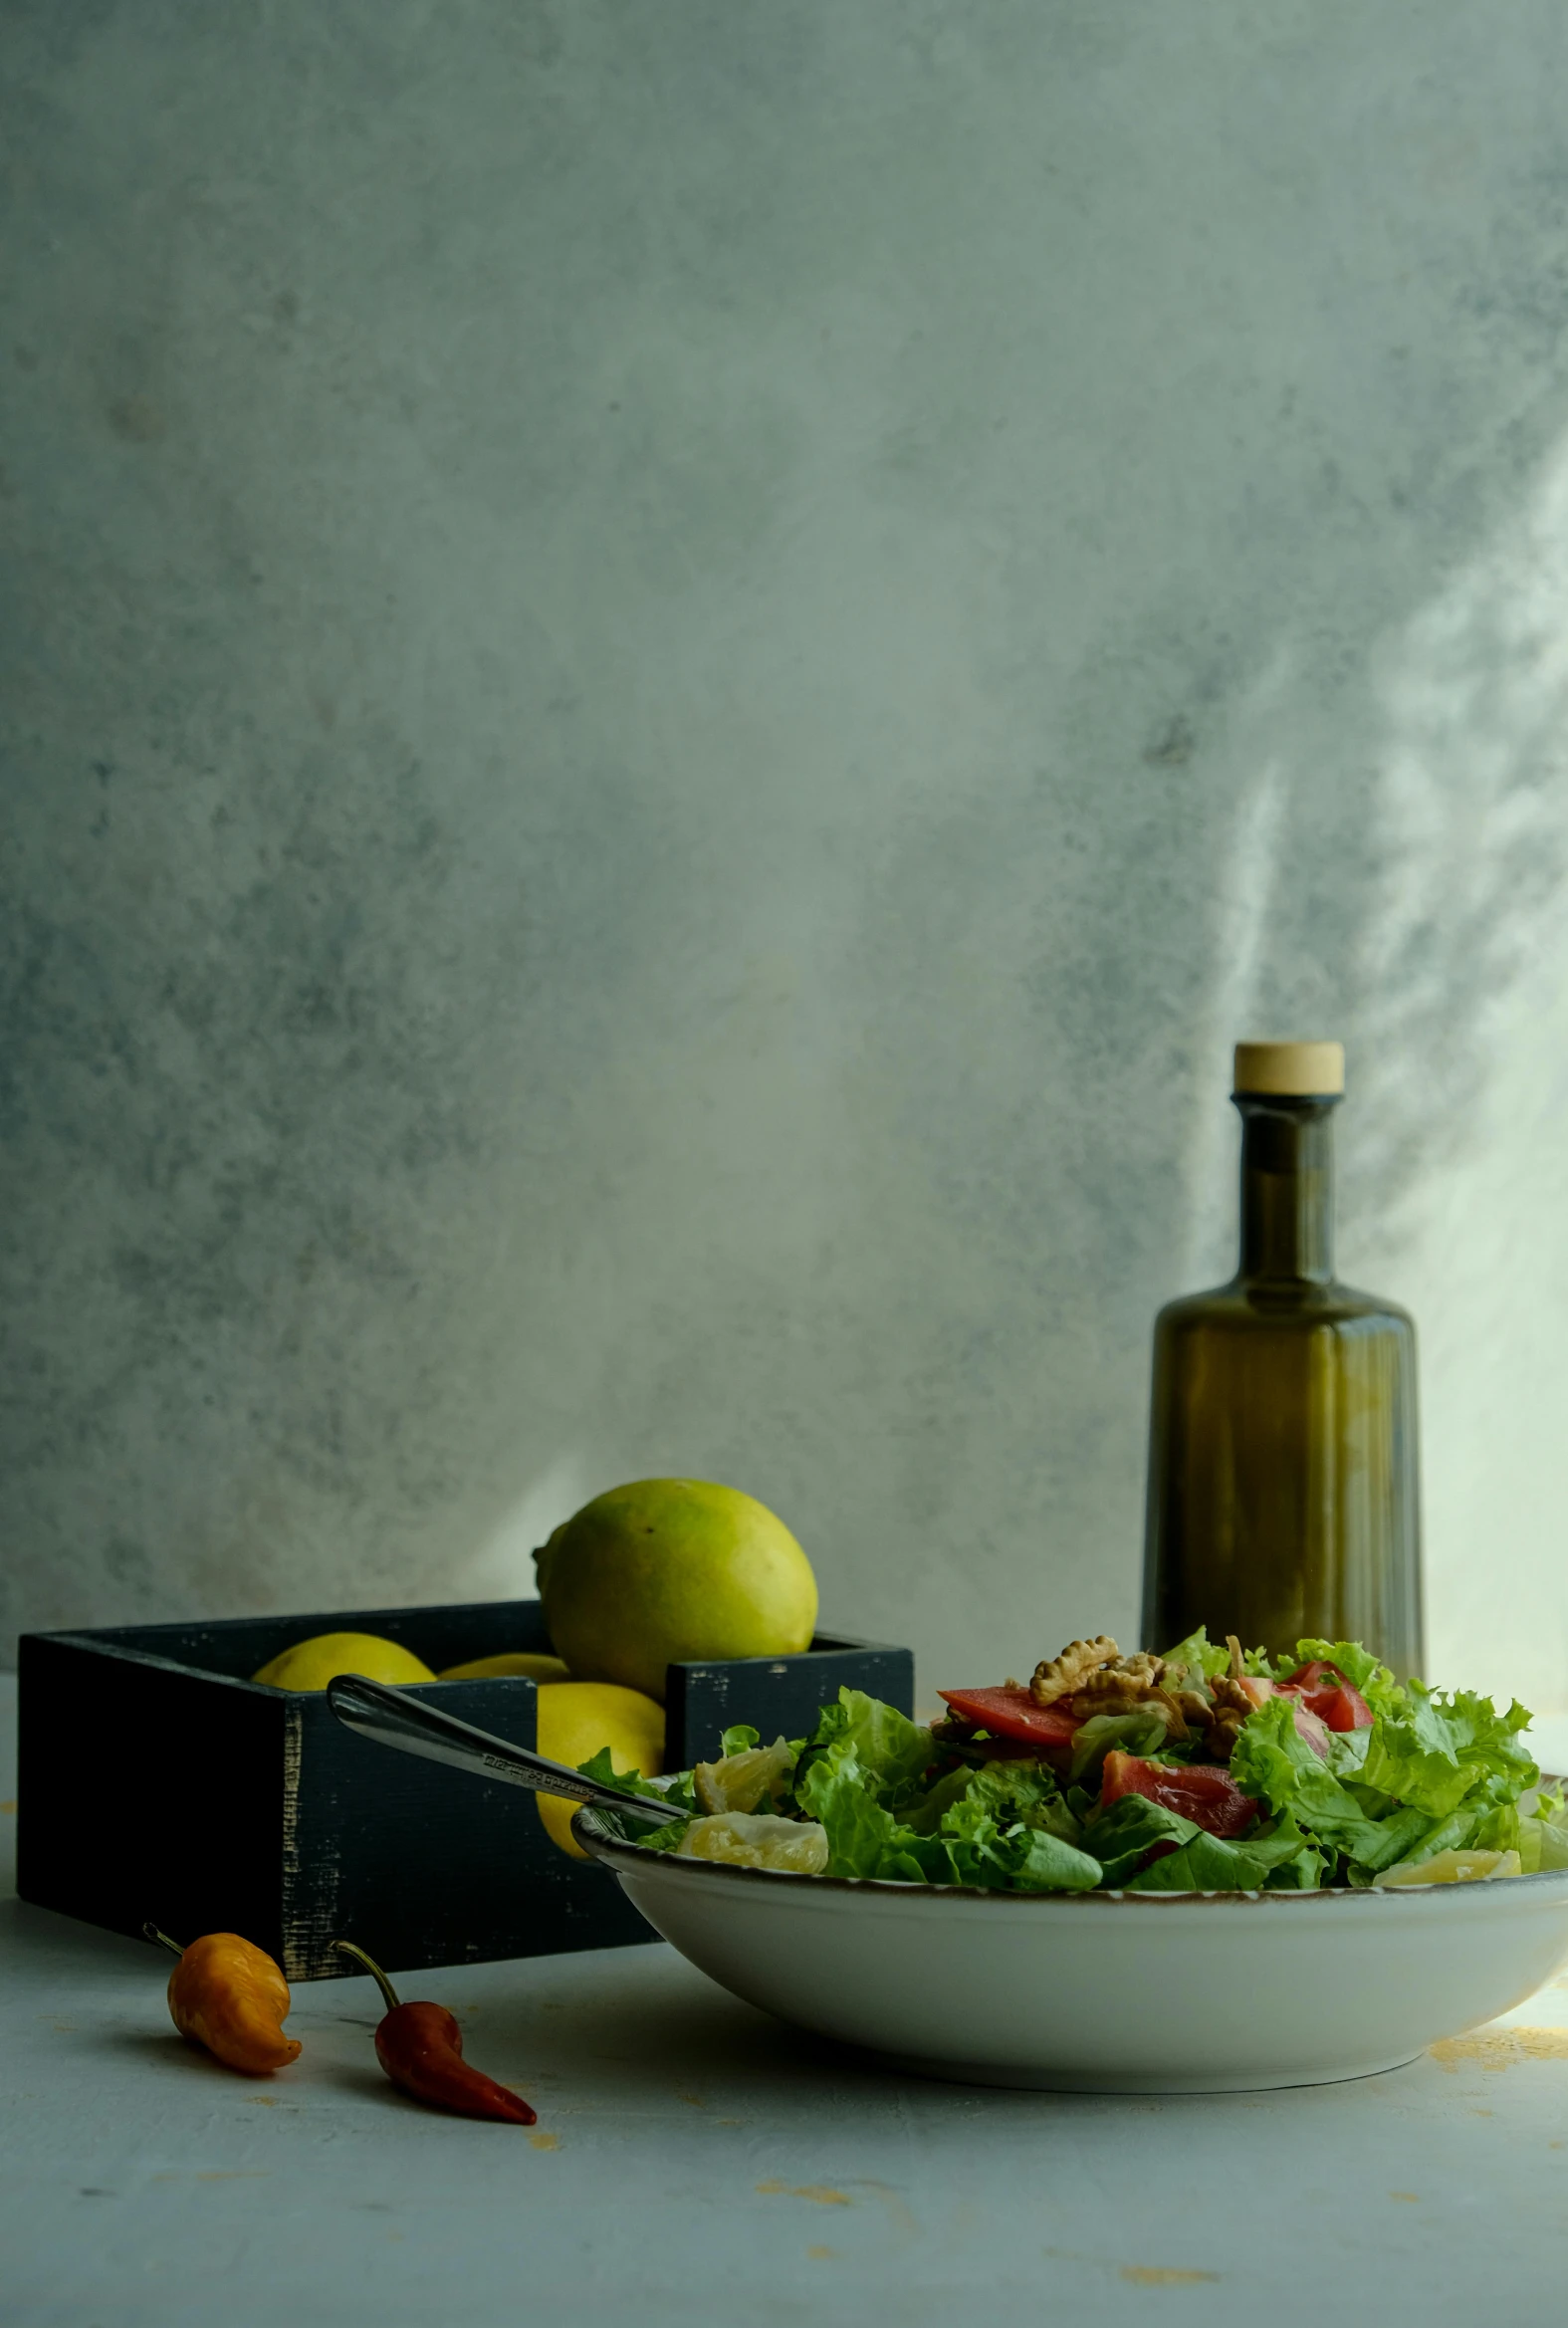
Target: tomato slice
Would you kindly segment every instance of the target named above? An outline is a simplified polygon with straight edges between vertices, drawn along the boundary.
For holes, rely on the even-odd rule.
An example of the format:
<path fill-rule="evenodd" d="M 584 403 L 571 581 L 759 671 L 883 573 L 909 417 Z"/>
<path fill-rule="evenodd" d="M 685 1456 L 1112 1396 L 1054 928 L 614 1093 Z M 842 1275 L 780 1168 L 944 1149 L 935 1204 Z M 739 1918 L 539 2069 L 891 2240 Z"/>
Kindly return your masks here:
<path fill-rule="evenodd" d="M 1335 1688 L 1323 1688 L 1304 1696 L 1301 1703 L 1332 1732 L 1345 1733 L 1372 1727 L 1374 1719 L 1372 1711 L 1363 1697 L 1353 1686 L 1347 1683 Z"/>
<path fill-rule="evenodd" d="M 1290 1675 L 1278 1686 L 1283 1690 L 1311 1693 L 1348 1685 L 1345 1676 L 1331 1662 L 1315 1660 Z"/>
<path fill-rule="evenodd" d="M 964 1690 L 943 1690 L 938 1693 L 960 1718 L 1003 1738 L 1019 1740 L 1038 1748 L 1059 1747 L 1068 1745 L 1079 1725 L 1072 1715 L 1055 1707 L 1036 1707 L 1026 1686 L 1016 1685 Z"/>
<path fill-rule="evenodd" d="M 1219 1838 L 1233 1839 L 1248 1829 L 1260 1810 L 1257 1802 L 1244 1794 L 1225 1770 L 1217 1766 L 1160 1764 L 1113 1749 L 1106 1755 L 1102 1783 L 1102 1801 L 1107 1804 L 1132 1791 L 1167 1808 Z"/>

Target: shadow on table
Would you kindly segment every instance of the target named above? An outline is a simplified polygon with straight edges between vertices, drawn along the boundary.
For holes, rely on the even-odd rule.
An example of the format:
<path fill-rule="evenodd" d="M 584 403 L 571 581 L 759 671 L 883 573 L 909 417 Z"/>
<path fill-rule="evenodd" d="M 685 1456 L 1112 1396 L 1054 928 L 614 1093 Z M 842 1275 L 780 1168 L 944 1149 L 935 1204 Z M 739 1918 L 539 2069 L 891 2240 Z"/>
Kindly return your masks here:
<path fill-rule="evenodd" d="M 29 1966 L 47 1964 L 53 1969 L 93 1967 L 104 1971 L 123 1970 L 128 1963 L 145 1958 L 150 1962 L 160 1959 L 166 1968 L 171 1961 L 162 1950 L 145 1941 L 108 1932 L 70 1916 L 28 1904 L 13 1896 L 0 1901 L 0 1949 L 13 1964 Z"/>
<path fill-rule="evenodd" d="M 743 2083 L 750 2091 L 808 2083 L 819 2093 L 825 2076 L 836 2083 L 901 2087 L 907 2082 L 852 2050 L 784 2024 L 722 1990 L 661 1947 L 617 1954 L 614 1987 L 603 1993 L 529 1994 L 527 1964 L 520 1964 L 517 1993 L 485 1999 L 473 2031 L 470 2049 L 532 2063 L 548 2076 L 612 2072 L 617 2086 L 640 2085 L 663 2092 L 693 2084 Z"/>

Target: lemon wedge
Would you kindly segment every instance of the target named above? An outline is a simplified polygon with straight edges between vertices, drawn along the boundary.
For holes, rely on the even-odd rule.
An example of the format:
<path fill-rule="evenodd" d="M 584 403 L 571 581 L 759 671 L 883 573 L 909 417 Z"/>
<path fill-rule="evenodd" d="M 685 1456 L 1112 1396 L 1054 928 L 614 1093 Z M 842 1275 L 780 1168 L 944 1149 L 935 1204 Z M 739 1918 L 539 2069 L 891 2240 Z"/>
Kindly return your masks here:
<path fill-rule="evenodd" d="M 782 1735 L 772 1746 L 749 1748 L 712 1762 L 697 1762 L 693 1774 L 694 1793 L 701 1808 L 705 1813 L 756 1812 L 765 1799 L 775 1809 L 782 1800 L 795 1760 Z"/>
<path fill-rule="evenodd" d="M 824 1828 L 816 1822 L 801 1822 L 771 1815 L 751 1815 L 733 1811 L 695 1819 L 676 1849 L 678 1854 L 739 1866 L 807 1874 L 823 1874 L 828 1864 L 828 1844 Z"/>
<path fill-rule="evenodd" d="M 1458 1883 L 1519 1875 L 1523 1871 L 1518 1851 L 1464 1850 L 1450 1849 L 1424 1862 L 1398 1866 L 1376 1877 L 1373 1888 L 1406 1888 L 1430 1885 Z"/>

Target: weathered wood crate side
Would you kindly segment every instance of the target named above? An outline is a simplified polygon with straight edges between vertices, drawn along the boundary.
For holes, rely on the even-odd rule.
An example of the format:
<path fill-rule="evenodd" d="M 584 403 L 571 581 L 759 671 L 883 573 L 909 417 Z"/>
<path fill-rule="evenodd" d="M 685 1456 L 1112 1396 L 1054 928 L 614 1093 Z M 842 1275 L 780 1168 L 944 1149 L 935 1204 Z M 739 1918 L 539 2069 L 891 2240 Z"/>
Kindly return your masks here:
<path fill-rule="evenodd" d="M 352 1938 L 393 1971 L 645 1942 L 650 1932 L 602 1868 L 561 1854 L 544 1832 L 532 1794 L 382 1748 L 336 1724 L 322 1694 L 276 1691 L 246 1678 L 290 1642 L 329 1631 L 362 1631 L 400 1640 L 434 1668 L 508 1650 L 549 1648 L 537 1602 L 310 1614 L 25 1637 L 21 1645 L 18 1888 L 25 1900 L 130 1935 L 150 1919 L 181 1941 L 208 1930 L 238 1930 L 277 1957 L 291 1980 L 343 1976 L 331 1942 Z M 749 1722 L 767 1738 L 802 1736 L 844 1682 L 911 1710 L 914 1672 L 910 1652 L 823 1635 L 801 1656 L 675 1665 L 668 1670 L 667 1767 L 714 1755 L 726 1726 Z M 537 1687 L 521 1677 L 422 1684 L 413 1693 L 519 1745 L 537 1744 Z"/>
<path fill-rule="evenodd" d="M 353 1939 L 384 1964 L 406 1970 L 461 1961 L 486 1961 L 648 1942 L 654 1935 L 600 1866 L 564 1855 L 546 1834 L 532 1793 L 387 1749 L 343 1728 L 321 1696 L 299 1696 L 290 1708 L 298 1737 L 284 1830 L 284 1966 L 291 1979 L 328 1979 L 353 1970 L 331 1950 L 334 1938 Z M 511 1679 L 420 1686 L 409 1693 L 519 1746 L 537 1746 L 537 1691 L 529 1680 Z"/>
<path fill-rule="evenodd" d="M 283 1941 L 284 1736 L 288 1702 L 284 1697 L 87 1636 L 24 1636 L 19 1653 L 18 1892 L 25 1899 L 135 1936 L 149 1919 L 183 1943 L 203 1931 L 234 1929 L 277 1956 Z"/>

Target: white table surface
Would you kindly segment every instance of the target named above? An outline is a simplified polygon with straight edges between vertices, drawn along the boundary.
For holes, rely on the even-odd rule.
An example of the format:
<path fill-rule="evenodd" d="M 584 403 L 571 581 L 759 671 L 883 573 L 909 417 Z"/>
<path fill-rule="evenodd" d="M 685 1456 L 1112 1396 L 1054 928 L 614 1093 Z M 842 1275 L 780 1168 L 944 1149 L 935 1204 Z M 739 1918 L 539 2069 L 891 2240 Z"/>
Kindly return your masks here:
<path fill-rule="evenodd" d="M 1281 2328 L 1337 2316 L 1514 2326 L 1561 2317 L 1568 2274 L 1568 1978 L 1442 2059 L 1357 2084 L 1244 2096 L 1095 2099 L 949 2087 L 872 2072 L 731 2000 L 662 1945 L 410 1977 L 402 1989 L 450 2003 L 479 2065 L 527 2090 L 541 2114 L 535 2134 L 427 2113 L 386 2085 L 370 2046 L 378 2008 L 368 1980 L 302 1986 L 288 2025 L 306 2047 L 296 2066 L 263 2084 L 235 2077 L 181 2044 L 165 2015 L 165 1961 L 149 1949 L 17 1902 L 10 1879 L 14 1817 L 5 1813 L 0 1871 L 0 2320 L 9 2328 L 249 2328 L 250 2323 L 432 2323 L 434 2328 L 693 2328 L 844 2322 L 985 2323 L 999 2302 L 1019 2319 Z M 0 1735 L 10 1755 L 15 1681 L 0 1680 Z"/>

